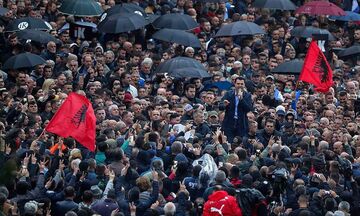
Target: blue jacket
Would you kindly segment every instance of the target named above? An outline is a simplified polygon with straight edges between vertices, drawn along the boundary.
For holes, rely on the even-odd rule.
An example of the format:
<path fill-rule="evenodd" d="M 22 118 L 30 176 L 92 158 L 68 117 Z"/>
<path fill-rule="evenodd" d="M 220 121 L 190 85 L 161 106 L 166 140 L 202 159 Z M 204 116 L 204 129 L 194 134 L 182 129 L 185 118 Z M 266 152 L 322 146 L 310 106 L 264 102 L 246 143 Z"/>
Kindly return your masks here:
<path fill-rule="evenodd" d="M 232 91 L 227 92 L 222 99 L 222 101 L 227 100 L 231 103 L 226 107 L 225 115 L 222 127 L 225 131 L 228 129 L 233 129 L 232 126 L 233 128 L 236 122 L 238 126 L 238 134 L 235 135 L 243 136 L 247 134 L 248 128 L 248 120 L 246 115 L 249 111 L 253 110 L 253 105 L 252 101 L 251 94 L 247 92 L 244 92 L 243 98 L 239 101 L 238 106 L 237 112 L 238 120 L 234 119 L 235 113 L 235 105 L 236 103 L 235 98 L 235 94 L 234 90 L 230 90 Z"/>
<path fill-rule="evenodd" d="M 54 214 L 57 216 L 62 216 L 66 214 L 67 212 L 78 208 L 78 204 L 73 201 L 74 200 L 69 199 L 65 199 L 65 200 L 57 202 L 55 208 L 56 210 Z"/>

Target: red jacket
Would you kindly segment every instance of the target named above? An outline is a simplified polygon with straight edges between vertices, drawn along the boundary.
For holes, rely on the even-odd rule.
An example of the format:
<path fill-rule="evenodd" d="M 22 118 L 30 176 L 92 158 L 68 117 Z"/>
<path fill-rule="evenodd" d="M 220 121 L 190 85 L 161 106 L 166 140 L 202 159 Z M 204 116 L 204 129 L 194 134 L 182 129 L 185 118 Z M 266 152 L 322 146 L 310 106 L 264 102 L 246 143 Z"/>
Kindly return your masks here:
<path fill-rule="evenodd" d="M 238 205 L 235 197 L 229 195 L 226 191 L 221 190 L 215 192 L 209 196 L 209 200 L 205 203 L 203 212 L 203 216 L 242 216 L 242 212 L 239 206 Z"/>

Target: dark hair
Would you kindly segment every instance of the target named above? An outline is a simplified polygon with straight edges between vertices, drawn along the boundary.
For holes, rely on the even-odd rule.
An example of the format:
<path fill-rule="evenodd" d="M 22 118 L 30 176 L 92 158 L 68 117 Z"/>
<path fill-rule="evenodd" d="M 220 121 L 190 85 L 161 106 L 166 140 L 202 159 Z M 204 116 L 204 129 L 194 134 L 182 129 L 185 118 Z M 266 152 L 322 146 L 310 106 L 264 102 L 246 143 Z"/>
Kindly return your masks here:
<path fill-rule="evenodd" d="M 97 145 L 99 151 L 101 152 L 105 152 L 108 148 L 108 144 L 105 142 L 99 142 Z"/>
<path fill-rule="evenodd" d="M 148 136 L 148 141 L 151 142 L 155 142 L 156 143 L 157 142 L 159 137 L 158 134 L 154 132 L 150 132 Z"/>
<path fill-rule="evenodd" d="M 68 186 L 64 189 L 64 193 L 65 197 L 73 197 L 75 195 L 75 191 L 74 187 L 70 186 Z"/>
<path fill-rule="evenodd" d="M 93 193 L 89 190 L 85 190 L 83 193 L 82 198 L 84 202 L 91 202 L 93 198 Z"/>
<path fill-rule="evenodd" d="M 245 83 L 245 78 L 241 76 L 238 76 L 240 77 L 235 78 L 235 82 L 239 80 L 240 81 L 244 81 Z"/>
<path fill-rule="evenodd" d="M 188 84 L 187 86 L 186 84 L 185 91 L 187 91 L 191 88 L 195 88 L 196 90 L 196 86 L 193 84 Z"/>

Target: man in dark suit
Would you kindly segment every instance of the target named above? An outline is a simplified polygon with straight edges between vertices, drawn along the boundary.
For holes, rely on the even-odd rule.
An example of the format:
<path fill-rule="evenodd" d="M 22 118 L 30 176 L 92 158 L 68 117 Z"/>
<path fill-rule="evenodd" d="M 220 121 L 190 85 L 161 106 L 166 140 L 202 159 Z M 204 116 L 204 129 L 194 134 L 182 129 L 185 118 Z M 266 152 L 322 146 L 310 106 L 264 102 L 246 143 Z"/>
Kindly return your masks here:
<path fill-rule="evenodd" d="M 69 186 L 64 189 L 65 200 L 56 202 L 56 207 L 55 205 L 56 212 L 55 210 L 55 215 L 60 216 L 62 216 L 66 214 L 67 212 L 78 208 L 78 204 L 77 203 L 73 201 L 73 199 L 75 196 L 75 191 L 74 187 L 70 186 Z"/>
<path fill-rule="evenodd" d="M 234 83 L 235 89 L 230 91 L 226 93 L 222 99 L 223 103 L 225 106 L 225 115 L 224 120 L 222 125 L 222 129 L 230 142 L 232 142 L 235 136 L 243 136 L 247 134 L 248 128 L 248 124 L 247 113 L 253 109 L 253 104 L 252 99 L 250 93 L 246 91 L 245 84 L 245 78 L 241 77 L 236 78 Z"/>

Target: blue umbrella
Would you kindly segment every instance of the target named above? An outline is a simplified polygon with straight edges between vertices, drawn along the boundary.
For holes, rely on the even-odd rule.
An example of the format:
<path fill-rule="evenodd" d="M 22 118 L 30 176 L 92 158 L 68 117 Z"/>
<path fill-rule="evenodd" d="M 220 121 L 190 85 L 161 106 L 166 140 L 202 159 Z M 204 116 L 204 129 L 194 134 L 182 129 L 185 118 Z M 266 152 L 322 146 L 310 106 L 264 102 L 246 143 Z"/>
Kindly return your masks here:
<path fill-rule="evenodd" d="M 220 81 L 218 82 L 214 82 L 212 85 L 212 87 L 216 87 L 220 89 L 221 90 L 229 90 L 233 85 L 231 82 L 227 81 Z"/>
<path fill-rule="evenodd" d="M 4 16 L 9 10 L 6 8 L 0 7 L 0 16 Z"/>
<path fill-rule="evenodd" d="M 329 19 L 333 20 L 346 21 L 360 21 L 360 14 L 350 11 L 345 11 L 346 15 L 344 16 L 329 16 Z"/>

